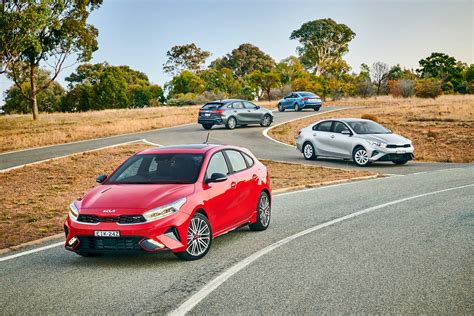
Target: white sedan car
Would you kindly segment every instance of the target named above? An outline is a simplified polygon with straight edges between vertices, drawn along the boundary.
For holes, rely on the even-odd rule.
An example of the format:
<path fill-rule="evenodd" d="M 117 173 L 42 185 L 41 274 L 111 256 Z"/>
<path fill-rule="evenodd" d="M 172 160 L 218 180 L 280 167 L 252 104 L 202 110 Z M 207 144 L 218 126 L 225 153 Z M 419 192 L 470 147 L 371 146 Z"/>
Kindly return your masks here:
<path fill-rule="evenodd" d="M 323 120 L 302 129 L 299 133 L 297 140 L 297 149 L 302 152 L 304 157 L 309 160 L 313 160 L 319 157 L 323 157 L 347 159 L 351 159 L 359 166 L 366 166 L 375 161 L 392 161 L 393 163 L 401 165 L 414 158 L 414 149 L 411 141 L 404 137 L 393 133 L 388 129 L 377 123 L 370 120 L 351 118 L 346 118 L 342 119 L 337 119 Z"/>

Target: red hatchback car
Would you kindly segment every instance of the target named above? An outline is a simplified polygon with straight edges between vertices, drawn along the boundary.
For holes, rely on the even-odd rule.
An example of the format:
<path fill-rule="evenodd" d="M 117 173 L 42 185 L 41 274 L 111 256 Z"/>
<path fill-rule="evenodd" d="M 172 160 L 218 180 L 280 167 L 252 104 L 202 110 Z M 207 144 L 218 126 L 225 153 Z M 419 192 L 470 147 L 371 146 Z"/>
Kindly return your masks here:
<path fill-rule="evenodd" d="M 250 229 L 256 231 L 266 230 L 270 222 L 271 210 L 271 196 L 270 181 L 266 167 L 253 156 L 247 149 L 230 146 L 199 144 L 191 145 L 168 146 L 145 150 L 130 157 L 109 176 L 105 175 L 97 177 L 97 182 L 101 183 L 81 198 L 70 204 L 70 211 L 64 226 L 66 237 L 65 248 L 84 256 L 92 256 L 112 251 L 142 251 L 155 252 L 169 250 L 182 259 L 189 260 L 201 259 L 209 250 L 213 238 L 245 225 L 249 225 Z"/>

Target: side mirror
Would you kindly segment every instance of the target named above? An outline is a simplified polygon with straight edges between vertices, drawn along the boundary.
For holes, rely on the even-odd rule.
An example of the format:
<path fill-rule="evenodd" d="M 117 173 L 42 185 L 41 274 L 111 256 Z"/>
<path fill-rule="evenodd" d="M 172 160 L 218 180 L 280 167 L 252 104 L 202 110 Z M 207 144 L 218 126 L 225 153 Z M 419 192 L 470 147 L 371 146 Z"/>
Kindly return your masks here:
<path fill-rule="evenodd" d="M 254 108 L 259 109 L 260 109 L 260 105 L 259 107 L 258 105 Z"/>
<path fill-rule="evenodd" d="M 105 174 L 103 174 L 96 177 L 96 182 L 99 183 L 103 183 L 106 179 L 109 176 Z"/>
<path fill-rule="evenodd" d="M 227 176 L 225 174 L 219 173 L 213 173 L 210 178 L 206 180 L 206 183 L 211 183 L 222 182 L 227 180 Z"/>
<path fill-rule="evenodd" d="M 353 134 L 348 130 L 345 130 L 341 131 L 341 134 L 350 136 Z"/>

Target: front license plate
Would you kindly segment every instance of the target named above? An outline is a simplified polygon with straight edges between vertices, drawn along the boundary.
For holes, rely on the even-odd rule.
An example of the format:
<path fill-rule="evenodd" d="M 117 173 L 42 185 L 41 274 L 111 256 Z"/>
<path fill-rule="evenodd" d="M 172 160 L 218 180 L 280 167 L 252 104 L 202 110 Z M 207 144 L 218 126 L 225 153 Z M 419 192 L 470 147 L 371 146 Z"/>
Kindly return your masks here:
<path fill-rule="evenodd" d="M 94 231 L 94 236 L 97 237 L 120 237 L 120 232 L 118 231 Z"/>
<path fill-rule="evenodd" d="M 399 154 L 404 154 L 407 152 L 403 150 L 397 150 L 396 153 Z"/>

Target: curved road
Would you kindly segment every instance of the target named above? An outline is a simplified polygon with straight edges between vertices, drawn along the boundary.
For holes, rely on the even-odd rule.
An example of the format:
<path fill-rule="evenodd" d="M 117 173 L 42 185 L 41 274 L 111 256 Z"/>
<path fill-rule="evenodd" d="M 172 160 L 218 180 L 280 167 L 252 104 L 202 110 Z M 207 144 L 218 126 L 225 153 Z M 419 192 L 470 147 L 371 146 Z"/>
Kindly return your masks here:
<path fill-rule="evenodd" d="M 215 239 L 210 253 L 201 260 L 193 262 L 178 261 L 172 254 L 83 258 L 54 245 L 57 241 L 41 245 L 54 247 L 16 257 L 11 253 L 0 256 L 0 304 L 3 314 L 126 314 L 147 313 L 236 314 L 401 313 L 473 314 L 474 310 L 473 287 L 474 167 L 448 164 L 427 164 L 411 163 L 404 167 L 376 166 L 374 170 L 405 175 L 350 183 L 274 195 L 272 222 L 268 231 L 257 233 L 244 228 Z M 287 160 L 303 162 L 294 149 L 262 138 L 260 127 L 232 131 L 220 130 L 211 131 L 212 142 L 231 141 L 250 148 L 261 158 L 283 157 Z M 202 140 L 206 133 L 194 125 L 152 132 L 144 138 L 161 144 Z M 278 114 L 278 121 L 290 119 L 294 113 Z M 345 168 L 345 163 L 328 161 L 321 163 Z M 175 130 L 183 130 L 190 133 L 179 133 L 180 138 L 176 138 Z M 295 115 L 306 115 L 314 113 L 304 112 Z M 38 250 L 37 246 L 25 250 Z"/>

